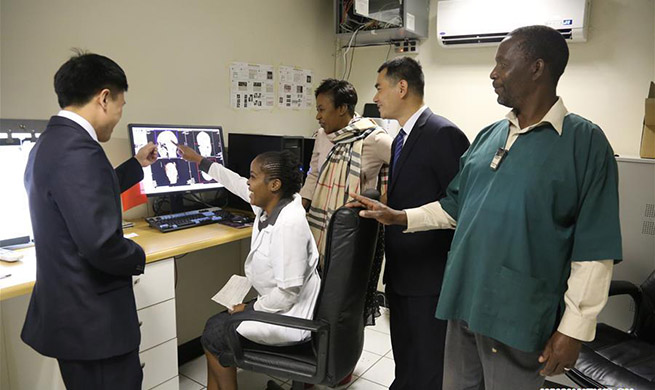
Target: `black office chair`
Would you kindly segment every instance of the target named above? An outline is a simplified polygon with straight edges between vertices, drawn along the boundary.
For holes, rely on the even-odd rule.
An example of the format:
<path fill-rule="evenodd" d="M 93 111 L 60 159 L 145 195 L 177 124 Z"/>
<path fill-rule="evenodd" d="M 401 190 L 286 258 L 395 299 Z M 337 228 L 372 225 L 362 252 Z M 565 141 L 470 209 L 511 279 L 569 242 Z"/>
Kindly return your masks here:
<path fill-rule="evenodd" d="M 630 388 L 642 390 L 655 389 L 655 270 L 640 287 L 625 281 L 612 281 L 609 296 L 629 294 L 634 301 L 636 309 L 632 327 L 627 333 L 602 323 L 597 325 L 595 341 L 582 344 L 580 355 L 574 368 L 566 372 L 567 377 L 581 387 L 594 388 Z"/>
<path fill-rule="evenodd" d="M 359 210 L 342 207 L 335 212 L 330 221 L 327 236 L 326 251 L 321 286 L 313 320 L 309 320 L 263 312 L 240 312 L 229 319 L 228 341 L 234 353 L 236 365 L 244 369 L 255 371 L 278 377 L 291 378 L 293 383 L 292 389 L 303 389 L 305 383 L 335 386 L 352 372 L 362 352 L 364 337 L 364 309 L 366 292 L 374 256 L 379 225 L 375 220 L 359 218 Z M 298 345 L 280 347 L 263 345 L 252 342 L 238 335 L 235 329 L 242 321 L 253 321 L 312 331 L 312 338 Z M 269 380 L 268 389 L 282 389 L 275 383 Z"/>

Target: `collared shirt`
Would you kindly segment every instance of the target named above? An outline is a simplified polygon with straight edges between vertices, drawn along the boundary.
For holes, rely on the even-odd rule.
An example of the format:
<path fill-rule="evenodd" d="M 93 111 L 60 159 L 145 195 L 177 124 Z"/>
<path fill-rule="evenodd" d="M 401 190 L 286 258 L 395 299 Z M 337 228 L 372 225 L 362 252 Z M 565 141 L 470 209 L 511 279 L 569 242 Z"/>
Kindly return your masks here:
<path fill-rule="evenodd" d="M 560 97 L 540 121 L 521 130 L 519 123 L 518 118 L 513 110 L 508 113 L 506 117 L 509 121 L 510 125 L 508 138 L 505 147 L 508 151 L 521 134 L 524 134 L 546 123 L 550 124 L 561 137 L 564 118 L 568 113 L 568 111 L 564 105 L 563 101 Z"/>
<path fill-rule="evenodd" d="M 401 126 L 401 127 L 406 134 L 403 140 L 403 147 L 406 142 L 412 130 L 421 114 L 429 107 L 425 104 L 417 111 L 407 120 L 403 126 Z"/>
<path fill-rule="evenodd" d="M 65 110 L 60 110 L 57 115 L 58 116 L 63 117 L 69 119 L 73 121 L 82 127 L 90 135 L 92 139 L 99 143 L 98 138 L 94 128 L 86 119 L 78 114 L 71 111 Z"/>
<path fill-rule="evenodd" d="M 565 310 L 558 326 L 558 331 L 570 337 L 584 341 L 592 341 L 595 335 L 596 318 L 608 300 L 607 293 L 612 276 L 613 266 L 613 260 L 599 260 L 595 261 L 572 262 L 570 275 L 567 282 L 568 288 L 564 296 Z M 433 202 L 420 207 L 406 210 L 408 224 L 406 232 L 408 233 L 432 229 L 455 229 L 456 221 L 444 210 L 439 202 Z M 505 147 L 508 151 L 519 137 L 546 123 L 550 124 L 560 137 L 562 135 L 564 118 L 569 114 L 562 99 L 558 98 L 556 102 L 541 120 L 534 124 L 521 129 L 514 111 L 509 112 L 506 116 L 509 122 L 509 131 Z"/>

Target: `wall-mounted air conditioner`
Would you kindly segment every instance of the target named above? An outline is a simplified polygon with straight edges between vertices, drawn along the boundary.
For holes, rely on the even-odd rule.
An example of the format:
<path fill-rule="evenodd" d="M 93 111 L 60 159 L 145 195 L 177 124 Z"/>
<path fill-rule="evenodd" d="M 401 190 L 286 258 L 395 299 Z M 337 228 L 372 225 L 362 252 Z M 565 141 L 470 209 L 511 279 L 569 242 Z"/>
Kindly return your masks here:
<path fill-rule="evenodd" d="M 590 0 L 439 0 L 437 6 L 437 34 L 440 44 L 445 47 L 468 47 L 475 46 L 496 45 L 505 38 L 507 34 L 516 28 L 531 25 L 547 25 L 559 31 L 570 42 L 586 42 Z"/>

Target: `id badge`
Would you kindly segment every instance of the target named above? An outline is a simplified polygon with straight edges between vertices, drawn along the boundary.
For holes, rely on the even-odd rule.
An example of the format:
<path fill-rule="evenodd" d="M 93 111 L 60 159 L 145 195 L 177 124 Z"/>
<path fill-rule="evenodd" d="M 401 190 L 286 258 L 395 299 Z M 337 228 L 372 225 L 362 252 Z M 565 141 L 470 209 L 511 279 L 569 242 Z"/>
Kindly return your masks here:
<path fill-rule="evenodd" d="M 498 148 L 490 164 L 490 168 L 494 171 L 496 171 L 507 154 L 508 152 L 509 151 L 503 148 Z"/>

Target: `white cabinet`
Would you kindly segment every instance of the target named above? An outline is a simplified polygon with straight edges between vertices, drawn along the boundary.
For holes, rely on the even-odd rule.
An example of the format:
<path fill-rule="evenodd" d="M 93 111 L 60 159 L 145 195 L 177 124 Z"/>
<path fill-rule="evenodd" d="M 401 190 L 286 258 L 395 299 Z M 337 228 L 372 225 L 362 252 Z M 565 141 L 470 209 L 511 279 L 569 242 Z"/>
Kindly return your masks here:
<path fill-rule="evenodd" d="M 137 312 L 141 331 L 141 342 L 139 350 L 141 352 L 147 350 L 172 339 L 176 338 L 175 300 L 171 299 L 155 305 L 142 309 Z"/>
<path fill-rule="evenodd" d="M 137 310 L 156 304 L 175 297 L 174 274 L 174 259 L 167 259 L 147 264 L 145 270 L 144 274 L 133 277 L 135 300 L 136 300 Z"/>
<path fill-rule="evenodd" d="M 139 351 L 144 374 L 142 389 L 175 390 L 179 389 L 175 308 L 174 271 L 174 259 L 167 259 L 147 264 L 143 275 L 134 277 L 134 289 L 142 335 Z M 0 389 L 23 390 L 42 389 L 65 390 L 56 360 L 40 355 L 21 341 L 20 334 L 27 310 L 31 294 L 26 294 L 0 302 Z"/>
<path fill-rule="evenodd" d="M 143 376 L 142 389 L 162 388 L 169 389 L 178 389 L 178 383 L 175 379 L 178 374 L 177 343 L 176 332 L 174 274 L 174 258 L 147 264 L 144 274 L 134 277 L 134 290 L 138 316 L 141 329 L 140 359 L 143 370 Z"/>
<path fill-rule="evenodd" d="M 177 346 L 177 339 L 173 339 L 165 343 L 140 353 L 141 364 L 143 371 L 143 376 L 142 389 L 151 389 L 170 380 L 178 375 Z"/>

